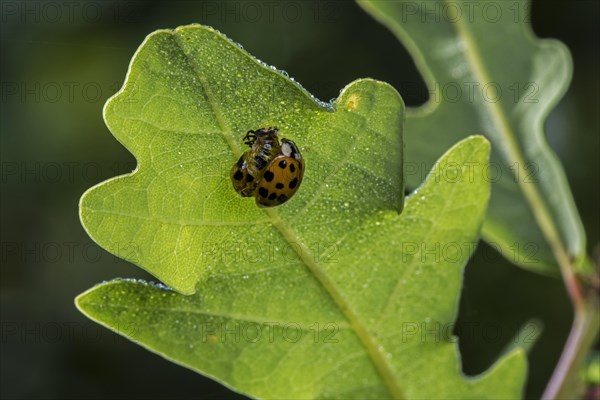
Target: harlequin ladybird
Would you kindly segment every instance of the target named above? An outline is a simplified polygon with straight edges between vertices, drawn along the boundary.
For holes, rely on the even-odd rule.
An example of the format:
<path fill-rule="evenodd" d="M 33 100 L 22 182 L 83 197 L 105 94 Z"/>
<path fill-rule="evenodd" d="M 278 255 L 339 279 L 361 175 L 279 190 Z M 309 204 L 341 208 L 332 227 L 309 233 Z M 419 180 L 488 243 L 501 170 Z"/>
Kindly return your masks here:
<path fill-rule="evenodd" d="M 295 194 L 302 181 L 304 170 L 304 161 L 297 146 L 293 141 L 283 138 L 280 143 L 278 137 L 278 129 L 273 127 L 247 131 L 243 139 L 245 144 L 251 147 L 239 159 L 231 169 L 231 179 L 235 190 L 243 197 L 255 196 L 256 204 L 260 207 L 271 207 L 283 204 Z"/>

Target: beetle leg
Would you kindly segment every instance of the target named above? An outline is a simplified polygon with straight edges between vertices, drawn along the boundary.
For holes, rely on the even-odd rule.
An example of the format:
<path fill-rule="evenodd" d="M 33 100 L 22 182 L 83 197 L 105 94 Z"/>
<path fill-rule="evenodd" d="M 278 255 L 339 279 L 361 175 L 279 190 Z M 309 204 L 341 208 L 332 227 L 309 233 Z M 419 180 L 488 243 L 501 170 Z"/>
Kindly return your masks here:
<path fill-rule="evenodd" d="M 251 147 L 253 147 L 252 146 L 256 140 L 256 132 L 253 130 L 249 130 L 246 134 L 243 139 L 245 144 Z"/>

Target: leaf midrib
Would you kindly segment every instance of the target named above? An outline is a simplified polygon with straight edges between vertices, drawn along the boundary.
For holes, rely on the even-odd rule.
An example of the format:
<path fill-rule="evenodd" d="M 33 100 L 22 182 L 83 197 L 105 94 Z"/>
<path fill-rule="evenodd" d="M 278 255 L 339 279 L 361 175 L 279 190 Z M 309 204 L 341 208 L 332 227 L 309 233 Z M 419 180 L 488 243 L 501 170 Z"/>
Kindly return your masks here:
<path fill-rule="evenodd" d="M 391 394 L 396 399 L 402 399 L 405 397 L 395 379 L 392 367 L 382 353 L 378 350 L 379 346 L 364 324 L 353 310 L 333 281 L 330 279 L 325 270 L 319 263 L 315 261 L 316 258 L 309 249 L 290 227 L 283 222 L 276 210 L 269 209 L 264 211 L 272 218 L 273 226 L 277 229 L 284 239 L 289 242 L 299 246 L 300 258 L 308 270 L 310 271 L 339 308 L 342 313 L 348 320 L 350 324 L 364 346 L 368 354 Z"/>
<path fill-rule="evenodd" d="M 391 395 L 396 399 L 405 399 L 403 393 L 395 379 L 392 366 L 379 349 L 379 346 L 376 341 L 369 333 L 365 325 L 351 307 L 333 281 L 327 276 L 326 272 L 320 264 L 316 262 L 312 253 L 304 243 L 288 225 L 284 224 L 278 212 L 274 209 L 264 209 L 264 213 L 268 215 L 274 226 L 285 240 L 300 247 L 300 258 L 306 267 L 310 271 L 339 308 L 342 314 L 346 317 L 365 349 Z M 179 36 L 176 31 L 171 31 L 171 35 L 188 62 L 192 70 L 200 80 L 201 84 L 221 132 L 235 155 L 241 154 L 241 149 L 234 140 L 218 104 L 215 100 L 208 82 L 197 69 L 182 45 Z"/>

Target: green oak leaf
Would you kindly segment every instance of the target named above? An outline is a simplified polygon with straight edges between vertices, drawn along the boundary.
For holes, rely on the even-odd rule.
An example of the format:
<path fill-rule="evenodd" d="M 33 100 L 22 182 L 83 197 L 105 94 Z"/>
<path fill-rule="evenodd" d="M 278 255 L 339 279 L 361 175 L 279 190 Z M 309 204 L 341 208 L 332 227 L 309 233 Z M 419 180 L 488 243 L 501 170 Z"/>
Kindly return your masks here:
<path fill-rule="evenodd" d="M 324 257 L 341 232 L 351 232 L 370 214 L 383 210 L 401 211 L 404 199 L 401 128 L 403 116 L 403 103 L 398 93 L 388 84 L 367 79 L 357 81 L 345 87 L 333 106 L 319 102 L 282 73 L 259 62 L 221 34 L 207 27 L 189 26 L 172 31 L 157 31 L 149 36 L 134 56 L 123 90 L 107 102 L 104 112 L 106 122 L 114 136 L 136 156 L 139 165 L 133 174 L 115 178 L 92 188 L 82 196 L 80 207 L 81 221 L 91 237 L 106 249 L 137 264 L 180 292 L 191 295 L 197 283 L 213 273 L 238 272 L 241 265 L 215 256 L 216 251 L 225 253 L 280 252 L 282 243 L 292 242 L 304 252 Z M 303 154 L 307 171 L 300 189 L 284 206 L 266 210 L 258 209 L 253 199 L 243 198 L 234 191 L 228 173 L 243 151 L 242 139 L 247 130 L 276 125 L 284 137 L 294 140 Z M 270 261 L 253 263 L 252 269 L 268 269 L 274 267 Z"/>
<path fill-rule="evenodd" d="M 482 137 L 472 137 L 458 144 L 443 158 L 422 188 L 410 197 L 402 214 L 392 210 L 372 214 L 352 233 L 339 232 L 335 253 L 319 261 L 299 253 L 287 262 L 276 260 L 270 268 L 255 267 L 239 260 L 239 271 L 215 271 L 198 285 L 196 294 L 189 296 L 142 282 L 119 280 L 102 284 L 79 296 L 76 305 L 89 317 L 173 361 L 218 380 L 238 391 L 260 398 L 479 398 L 518 398 L 524 385 L 526 366 L 522 348 L 512 351 L 482 376 L 469 378 L 462 376 L 457 344 L 451 334 L 458 304 L 463 268 L 473 248 L 489 194 L 489 185 L 483 177 L 490 146 Z"/>
<path fill-rule="evenodd" d="M 493 149 L 488 177 L 493 182 L 491 200 L 483 230 L 483 237 L 515 264 L 539 272 L 558 274 L 556 258 L 575 259 L 576 265 L 585 263 L 585 235 L 562 167 L 546 141 L 543 130 L 544 119 L 566 90 L 570 80 L 572 68 L 569 52 L 562 43 L 554 40 L 542 40 L 535 37 L 528 22 L 529 2 L 524 0 L 472 2 L 465 0 L 415 2 L 410 0 L 381 1 L 358 0 L 360 5 L 395 34 L 407 48 L 424 77 L 430 92 L 430 101 L 422 107 L 408 110 L 405 127 L 407 186 L 418 187 L 428 167 L 451 145 L 469 134 L 482 133 L 491 141 Z"/>
<path fill-rule="evenodd" d="M 170 360 L 211 377 L 253 397 L 288 398 L 520 397 L 527 367 L 522 349 L 513 350 L 482 376 L 469 378 L 462 375 L 456 340 L 451 334 L 458 304 L 463 268 L 475 245 L 489 195 L 489 184 L 483 177 L 490 145 L 482 136 L 465 139 L 444 157 L 420 191 L 409 198 L 403 214 L 402 141 L 403 102 L 397 92 L 387 84 L 367 79 L 351 83 L 330 106 L 319 102 L 280 72 L 262 64 L 213 29 L 196 25 L 152 33 L 134 56 L 123 90 L 107 103 L 104 116 L 111 131 L 138 158 L 138 168 L 131 174 L 107 181 L 85 192 L 80 205 L 81 219 L 90 236 L 103 247 L 141 266 L 175 290 L 133 281 L 115 281 L 102 284 L 77 297 L 77 305 L 86 315 Z M 277 125 L 285 136 L 297 142 L 305 158 L 306 170 L 302 187 L 288 203 L 273 209 L 258 209 L 252 199 L 242 198 L 232 189 L 228 171 L 242 151 L 241 139 L 246 130 Z"/>

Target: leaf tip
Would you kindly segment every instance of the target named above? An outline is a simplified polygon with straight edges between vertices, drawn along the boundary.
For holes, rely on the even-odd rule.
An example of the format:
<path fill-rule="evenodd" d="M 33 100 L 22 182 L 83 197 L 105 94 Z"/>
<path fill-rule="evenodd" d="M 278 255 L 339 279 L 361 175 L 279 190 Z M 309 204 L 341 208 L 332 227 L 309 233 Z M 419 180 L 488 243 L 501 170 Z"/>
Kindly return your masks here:
<path fill-rule="evenodd" d="M 484 147 L 488 149 L 492 148 L 491 147 L 491 144 L 489 140 L 484 136 L 483 135 L 475 134 L 476 135 L 472 135 L 468 136 L 460 142 L 458 143 L 465 142 L 470 142 L 476 145 Z"/>
<path fill-rule="evenodd" d="M 91 288 L 85 291 L 86 292 L 81 293 L 75 297 L 74 302 L 75 306 L 81 313 L 86 314 L 85 307 L 85 301 L 88 296 L 89 296 L 89 292 L 93 290 L 93 288 Z"/>
<path fill-rule="evenodd" d="M 114 281 L 110 281 L 97 284 L 76 296 L 74 300 L 74 304 L 77 309 L 83 314 L 93 320 L 97 320 L 94 316 L 90 306 L 93 304 L 93 300 L 97 294 L 97 290 L 107 285 L 109 285 Z"/>
<path fill-rule="evenodd" d="M 368 106 L 371 102 L 367 102 L 368 98 L 367 93 L 376 93 L 384 97 L 393 105 L 398 107 L 400 115 L 403 115 L 405 106 L 402 96 L 393 86 L 386 82 L 370 78 L 362 78 L 354 81 L 345 86 L 340 92 L 340 94 L 335 102 L 337 106 L 348 111 L 353 111 L 358 110 L 364 106 Z"/>

